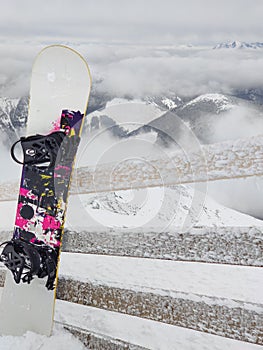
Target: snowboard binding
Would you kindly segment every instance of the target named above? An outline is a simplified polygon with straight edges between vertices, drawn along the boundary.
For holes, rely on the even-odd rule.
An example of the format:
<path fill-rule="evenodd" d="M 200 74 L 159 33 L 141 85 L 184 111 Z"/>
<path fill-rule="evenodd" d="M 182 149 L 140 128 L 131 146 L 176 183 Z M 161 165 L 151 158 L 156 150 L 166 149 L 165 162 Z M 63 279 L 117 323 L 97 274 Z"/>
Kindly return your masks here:
<path fill-rule="evenodd" d="M 56 164 L 64 165 L 64 164 L 72 162 L 76 153 L 81 138 L 77 134 L 70 135 L 71 128 L 82 119 L 83 115 L 79 112 L 74 112 L 66 110 L 63 110 L 61 115 L 60 126 L 60 130 L 51 133 L 47 135 L 42 135 L 38 134 L 32 136 L 22 137 L 11 146 L 11 155 L 14 161 L 23 165 L 42 166 L 46 168 L 54 168 Z M 23 154 L 23 161 L 17 159 L 15 153 L 15 149 L 18 143 L 21 143 Z"/>
<path fill-rule="evenodd" d="M 20 164 L 25 165 L 40 165 L 47 164 L 47 168 L 54 167 L 57 157 L 59 154 L 60 147 L 62 143 L 65 136 L 64 132 L 57 131 L 50 134 L 46 136 L 42 135 L 37 135 L 26 137 L 22 137 L 14 143 L 11 149 L 11 155 L 14 161 Z M 18 160 L 15 154 L 15 149 L 18 143 L 22 143 L 21 144 L 23 151 L 23 161 Z"/>
<path fill-rule="evenodd" d="M 6 244 L 0 256 L 0 260 L 12 273 L 15 281 L 18 285 L 21 281 L 29 284 L 32 280 L 34 276 L 41 278 L 48 276 L 46 284 L 46 288 L 49 290 L 53 290 L 56 276 L 56 266 L 57 256 L 56 252 L 53 248 L 46 245 L 38 245 L 23 241 L 22 239 L 13 239 L 10 241 L 2 244 Z"/>

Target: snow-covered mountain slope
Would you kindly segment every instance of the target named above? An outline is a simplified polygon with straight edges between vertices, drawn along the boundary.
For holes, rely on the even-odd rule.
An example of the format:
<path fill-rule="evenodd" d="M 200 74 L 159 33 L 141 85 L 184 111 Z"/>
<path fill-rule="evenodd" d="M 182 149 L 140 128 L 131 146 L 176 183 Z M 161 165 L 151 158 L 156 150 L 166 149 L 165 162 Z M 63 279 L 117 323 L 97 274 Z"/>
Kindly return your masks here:
<path fill-rule="evenodd" d="M 11 141 L 15 140 L 15 137 L 16 133 L 15 128 L 14 128 L 9 115 L 8 115 L 0 109 L 0 129 L 2 133 L 2 135 L 1 140 L 6 141 Z"/>
<path fill-rule="evenodd" d="M 14 112 L 19 101 L 19 99 L 14 98 L 0 97 L 0 107 L 4 113 L 11 116 Z"/>
<path fill-rule="evenodd" d="M 27 97 L 20 97 L 22 98 L 18 99 L 16 104 L 14 108 L 14 113 L 11 114 L 11 120 L 14 127 L 19 130 L 25 128 L 27 122 L 28 110 L 29 98 Z"/>
<path fill-rule="evenodd" d="M 193 132 L 201 144 L 214 143 L 257 135 L 263 132 L 263 126 L 262 121 L 263 111 L 261 107 L 250 101 L 224 94 L 214 93 L 201 95 L 172 110 L 172 113 L 165 113 L 132 133 L 147 132 L 152 129 L 159 133 L 159 139 L 164 144 L 170 144 L 173 139 L 176 143 L 182 137 L 183 129 L 187 127 Z M 178 116 L 182 123 L 178 123 Z M 186 126 L 182 127 L 184 122 Z"/>
<path fill-rule="evenodd" d="M 115 98 L 107 103 L 105 107 L 101 110 L 92 112 L 89 116 L 87 123 L 89 131 L 111 129 L 115 129 L 115 133 L 119 136 L 125 136 L 129 132 L 134 130 L 156 118 L 160 116 L 164 112 L 155 104 L 153 104 L 137 99 L 130 100 L 126 99 Z"/>
<path fill-rule="evenodd" d="M 232 107 L 233 109 L 234 103 L 233 98 L 230 98 L 230 97 L 223 94 L 215 93 L 211 93 L 209 94 L 204 94 L 197 97 L 187 103 L 183 106 L 182 106 L 181 110 L 185 110 L 189 111 L 191 109 L 199 109 L 202 105 L 205 112 L 205 107 L 218 114 L 218 113 L 230 110 Z"/>
<path fill-rule="evenodd" d="M 229 42 L 223 42 L 218 44 L 213 48 L 216 49 L 259 49 L 263 48 L 263 43 L 261 42 L 254 42 L 250 43 L 238 41 L 236 40 L 237 41 Z"/>
<path fill-rule="evenodd" d="M 177 94 L 173 93 L 167 93 L 166 95 L 160 96 L 146 97 L 145 100 L 147 102 L 155 105 L 162 110 L 172 110 L 181 106 L 185 103 L 184 102 Z"/>
<path fill-rule="evenodd" d="M 82 195 L 70 197 L 67 224 L 70 229 L 90 227 L 94 227 L 99 230 L 104 228 L 139 228 L 142 230 L 168 230 L 180 227 L 189 228 L 195 226 L 259 226 L 263 225 L 262 221 L 228 208 L 221 205 L 202 193 L 188 186 L 176 186 L 172 188 L 151 188 L 132 191 L 121 191 L 109 193 L 103 193 L 95 195 Z"/>
<path fill-rule="evenodd" d="M 7 142 L 10 143 L 14 142 L 17 138 L 17 136 L 21 130 L 26 126 L 28 106 L 28 97 L 23 97 L 19 99 L 15 99 L 3 97 L 0 97 L 0 130 L 4 131 L 3 135 L 4 139 L 6 137 Z"/>

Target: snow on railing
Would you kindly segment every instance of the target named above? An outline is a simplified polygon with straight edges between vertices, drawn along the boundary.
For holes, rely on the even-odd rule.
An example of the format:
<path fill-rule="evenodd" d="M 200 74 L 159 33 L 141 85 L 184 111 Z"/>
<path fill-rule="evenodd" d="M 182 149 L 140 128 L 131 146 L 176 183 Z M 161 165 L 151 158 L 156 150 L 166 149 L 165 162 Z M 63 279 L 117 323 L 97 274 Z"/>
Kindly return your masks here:
<path fill-rule="evenodd" d="M 158 187 L 189 183 L 211 181 L 225 179 L 242 178 L 263 175 L 263 136 L 259 136 L 203 146 L 198 151 L 186 153 L 179 151 L 170 154 L 162 159 L 139 160 L 129 159 L 117 164 L 115 163 L 99 164 L 95 167 L 83 167 L 75 170 L 71 187 L 71 195 L 113 191 L 118 190 L 152 187 Z M 0 186 L 0 201 L 16 200 L 17 196 L 18 183 L 2 183 Z"/>

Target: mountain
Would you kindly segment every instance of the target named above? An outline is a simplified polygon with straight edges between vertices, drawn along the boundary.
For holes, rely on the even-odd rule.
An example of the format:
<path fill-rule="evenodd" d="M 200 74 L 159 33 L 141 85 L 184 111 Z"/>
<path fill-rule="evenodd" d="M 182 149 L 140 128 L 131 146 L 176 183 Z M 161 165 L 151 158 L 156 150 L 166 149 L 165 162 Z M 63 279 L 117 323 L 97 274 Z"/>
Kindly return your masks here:
<path fill-rule="evenodd" d="M 190 133 L 193 132 L 201 144 L 205 144 L 219 142 L 232 139 L 252 136 L 260 132 L 263 133 L 263 127 L 262 120 L 263 110 L 261 106 L 251 101 L 239 98 L 232 95 L 213 93 L 215 94 L 204 94 L 190 100 L 171 110 L 137 129 L 132 131 L 128 136 L 154 131 L 158 133 L 157 143 L 166 146 L 177 143 L 177 141 L 182 141 L 182 137 L 191 137 Z M 244 128 L 239 128 L 241 124 Z"/>
<path fill-rule="evenodd" d="M 259 49 L 263 48 L 263 43 L 261 42 L 256 42 L 250 43 L 238 41 L 234 41 L 232 42 L 223 42 L 216 45 L 213 49 Z"/>
<path fill-rule="evenodd" d="M 4 97 L 0 97 L 0 130 L 3 131 L 3 135 L 2 139 L 9 145 L 17 140 L 18 136 L 23 128 L 25 128 L 27 120 L 28 102 L 28 97 L 23 97 L 19 99 L 8 98 Z"/>
<path fill-rule="evenodd" d="M 235 96 L 245 100 L 252 101 L 255 103 L 259 105 L 263 105 L 263 88 L 252 88 L 248 89 L 248 88 L 246 89 L 236 89 L 236 90 L 234 94 Z"/>
<path fill-rule="evenodd" d="M 147 97 L 144 99 L 134 99 L 114 98 L 110 100 L 99 97 L 93 98 L 94 102 L 89 110 L 89 118 L 86 119 L 84 131 L 89 137 L 99 132 L 106 131 L 115 137 L 122 138 L 126 138 L 141 133 L 148 133 L 153 131 L 158 134 L 157 143 L 167 146 L 172 142 L 180 137 L 183 131 L 184 126 L 176 121 L 177 116 L 184 122 L 185 126 L 192 130 L 201 143 L 211 143 L 231 139 L 230 132 L 225 133 L 225 138 L 219 139 L 215 137 L 217 123 L 225 118 L 226 115 L 231 115 L 230 126 L 243 118 L 254 120 L 262 117 L 263 109 L 260 102 L 263 101 L 263 91 L 260 89 L 251 89 L 249 90 L 237 90 L 235 96 L 231 95 L 219 93 L 212 93 L 200 95 L 191 99 L 181 98 L 175 94 L 168 93 L 168 95 Z M 0 98 L 0 130 L 4 131 L 9 146 L 16 139 L 26 125 L 28 105 L 28 97 L 23 97 L 19 99 Z M 244 136 L 238 134 L 238 138 Z M 236 133 L 235 131 L 233 137 L 235 137 Z"/>
<path fill-rule="evenodd" d="M 9 142 L 15 140 L 16 136 L 16 131 L 11 119 L 14 117 L 16 105 L 17 105 L 18 101 L 17 99 L 4 98 L 0 98 L 0 129 L 3 133 L 2 134 L 2 140 L 4 140 L 4 142 Z"/>
<path fill-rule="evenodd" d="M 173 93 L 169 93 L 166 95 L 160 96 L 156 96 L 146 97 L 145 100 L 148 103 L 156 105 L 159 109 L 164 110 L 172 110 L 181 106 L 185 103 L 184 102 L 177 94 Z"/>
<path fill-rule="evenodd" d="M 219 93 L 204 94 L 193 98 L 180 98 L 176 93 L 159 96 L 151 96 L 143 99 L 111 98 L 107 96 L 94 97 L 88 111 L 89 115 L 85 122 L 84 134 L 90 137 L 105 131 L 115 137 L 120 138 L 127 138 L 137 134 L 153 132 L 158 134 L 157 143 L 166 146 L 181 136 L 185 127 L 191 129 L 202 144 L 217 142 L 233 138 L 246 136 L 239 132 L 241 128 L 234 128 L 235 123 L 250 121 L 250 131 L 247 136 L 251 136 L 253 123 L 263 116 L 263 89 L 236 90 L 235 95 Z M 18 99 L 0 98 L 0 128 L 4 133 L 9 145 L 17 139 L 27 122 L 28 98 L 24 97 Z M 218 138 L 216 127 L 221 127 L 226 116 L 230 116 L 228 130 L 223 137 Z M 178 123 L 177 117 L 185 123 Z M 246 133 L 245 127 L 242 132 Z M 221 120 L 222 124 L 218 125 Z"/>
<path fill-rule="evenodd" d="M 16 129 L 20 130 L 26 127 L 27 121 L 28 112 L 28 108 L 29 98 L 27 97 L 21 97 L 18 101 L 14 109 L 14 112 L 10 114 L 12 124 Z"/>
<path fill-rule="evenodd" d="M 86 124 L 88 133 L 92 133 L 104 130 L 108 130 L 112 135 L 120 137 L 127 137 L 130 132 L 137 129 L 155 119 L 164 113 L 164 104 L 161 108 L 157 103 L 148 100 L 134 99 L 115 98 L 106 103 L 105 107 L 95 111 L 90 114 Z"/>

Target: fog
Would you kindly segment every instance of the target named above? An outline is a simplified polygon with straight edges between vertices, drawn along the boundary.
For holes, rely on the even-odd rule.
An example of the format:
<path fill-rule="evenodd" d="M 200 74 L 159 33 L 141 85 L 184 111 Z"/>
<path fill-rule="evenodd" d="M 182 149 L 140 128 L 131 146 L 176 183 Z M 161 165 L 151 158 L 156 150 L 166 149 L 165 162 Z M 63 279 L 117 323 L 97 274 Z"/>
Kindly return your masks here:
<path fill-rule="evenodd" d="M 255 109 L 243 106 L 239 105 L 235 106 L 229 111 L 220 115 L 213 115 L 209 117 L 214 121 L 207 126 L 209 129 L 208 136 L 209 143 L 215 143 L 230 140 L 240 139 L 253 136 L 262 135 L 263 133 L 263 111 L 261 112 Z"/>
<path fill-rule="evenodd" d="M 72 47 L 78 49 L 84 56 L 88 60 L 93 78 L 94 86 L 98 94 L 106 94 L 119 97 L 129 96 L 134 97 L 141 97 L 164 94 L 168 92 L 174 92 L 181 96 L 192 96 L 210 92 L 218 92 L 231 93 L 237 89 L 259 88 L 263 86 L 263 75 L 259 73 L 263 71 L 262 49 L 254 50 L 214 50 L 213 45 L 206 47 L 163 47 L 141 46 L 98 44 L 80 44 L 76 47 L 73 43 Z M 0 90 L 1 96 L 18 97 L 28 94 L 31 68 L 34 58 L 40 49 L 46 46 L 40 43 L 29 43 L 24 46 L 14 41 L 13 45 L 0 44 Z"/>
<path fill-rule="evenodd" d="M 7 182 L 11 182 L 18 181 L 19 178 L 21 173 L 21 166 L 14 162 L 4 142 L 0 142 L 0 154 L 1 174 L 1 178 L 0 183 Z"/>

